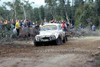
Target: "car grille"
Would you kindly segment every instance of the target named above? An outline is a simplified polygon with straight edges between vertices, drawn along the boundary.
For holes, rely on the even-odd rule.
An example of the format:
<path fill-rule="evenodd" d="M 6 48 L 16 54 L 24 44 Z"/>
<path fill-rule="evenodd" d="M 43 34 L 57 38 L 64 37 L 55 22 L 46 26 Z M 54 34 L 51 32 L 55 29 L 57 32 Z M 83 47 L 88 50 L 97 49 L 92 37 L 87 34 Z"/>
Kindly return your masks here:
<path fill-rule="evenodd" d="M 44 39 L 49 39 L 49 37 L 43 37 L 45 38 L 41 38 Z"/>

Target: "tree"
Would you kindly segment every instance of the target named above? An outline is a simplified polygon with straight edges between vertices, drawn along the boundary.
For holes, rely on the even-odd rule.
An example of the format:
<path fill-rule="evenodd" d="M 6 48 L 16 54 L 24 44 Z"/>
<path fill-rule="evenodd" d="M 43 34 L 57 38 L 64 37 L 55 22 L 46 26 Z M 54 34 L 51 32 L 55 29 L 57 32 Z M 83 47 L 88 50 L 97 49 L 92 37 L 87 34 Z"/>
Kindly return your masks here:
<path fill-rule="evenodd" d="M 96 0 L 96 10 L 98 15 L 100 16 L 100 0 Z"/>
<path fill-rule="evenodd" d="M 39 16 L 41 21 L 43 21 L 45 18 L 45 11 L 44 13 L 45 10 L 43 6 L 42 5 L 39 9 Z"/>
<path fill-rule="evenodd" d="M 70 20 L 71 22 L 72 20 L 71 21 L 72 18 L 72 13 L 71 9 L 70 0 L 67 0 L 66 10 L 67 12 L 68 17 Z"/>
<path fill-rule="evenodd" d="M 5 2 L 6 5 L 10 7 L 11 10 L 9 11 L 13 12 L 12 15 L 15 15 L 15 19 L 22 19 L 21 16 L 22 18 L 22 14 L 23 12 L 21 8 L 20 3 L 21 3 L 20 0 L 13 0 L 13 4 L 12 2 Z"/>
<path fill-rule="evenodd" d="M 32 9 L 33 9 L 31 5 L 35 3 L 33 2 L 29 3 L 29 0 L 28 1 L 24 1 L 25 4 L 23 6 L 24 10 L 23 8 L 25 15 L 26 13 L 26 18 L 28 19 L 32 19 L 33 18 L 32 14 L 33 15 Z"/>
<path fill-rule="evenodd" d="M 7 19 L 7 12 L 8 12 L 10 11 L 5 10 L 4 7 L 0 7 L 0 20 L 4 20 Z M 10 13 L 8 13 L 8 14 L 9 14 Z"/>
<path fill-rule="evenodd" d="M 59 0 L 60 5 L 59 5 L 61 12 L 60 10 L 61 14 L 60 12 L 62 19 L 62 20 L 66 20 L 67 22 L 66 16 L 67 18 L 66 13 L 65 4 L 65 0 Z"/>
<path fill-rule="evenodd" d="M 51 14 L 53 17 L 54 20 L 55 18 L 55 10 L 56 6 L 55 8 L 56 4 L 56 1 L 58 0 L 45 0 L 45 4 L 46 2 L 50 10 Z"/>
<path fill-rule="evenodd" d="M 78 8 L 75 14 L 76 19 L 75 17 L 76 22 L 75 20 L 75 25 L 78 26 L 80 24 L 84 25 L 86 27 L 87 26 L 91 26 L 92 24 L 96 24 L 94 25 L 98 26 L 98 18 L 96 17 L 98 17 L 95 11 L 96 11 L 95 7 L 93 3 L 91 4 L 92 3 L 87 3 L 82 7 Z"/>
<path fill-rule="evenodd" d="M 39 9 L 38 8 L 34 8 L 33 11 L 33 18 L 36 23 L 36 21 L 40 22 L 39 11 Z"/>
<path fill-rule="evenodd" d="M 78 8 L 80 5 L 81 3 L 83 6 L 84 2 L 83 0 L 75 0 L 75 4 L 74 2 L 75 6 L 75 8 Z"/>
<path fill-rule="evenodd" d="M 89 2 L 93 2 L 93 0 L 89 0 Z"/>

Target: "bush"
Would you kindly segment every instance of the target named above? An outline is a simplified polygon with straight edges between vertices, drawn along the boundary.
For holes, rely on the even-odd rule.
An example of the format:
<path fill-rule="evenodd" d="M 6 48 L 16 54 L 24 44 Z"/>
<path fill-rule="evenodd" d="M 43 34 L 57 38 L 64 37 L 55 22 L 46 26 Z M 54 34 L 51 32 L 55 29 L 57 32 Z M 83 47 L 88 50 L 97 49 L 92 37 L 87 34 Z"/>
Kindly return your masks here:
<path fill-rule="evenodd" d="M 96 24 L 94 25 L 98 26 L 99 22 L 98 23 L 99 19 L 98 16 L 96 12 L 96 9 L 94 3 L 88 3 L 84 4 L 81 8 L 80 6 L 76 11 L 75 16 L 75 25 L 77 28 L 79 24 L 82 24 L 85 28 L 87 26 L 91 26 L 92 24 Z"/>
<path fill-rule="evenodd" d="M 5 41 L 10 41 L 11 39 L 11 37 L 12 31 L 7 29 L 6 26 L 2 26 L 4 27 L 0 27 L 0 42 Z"/>

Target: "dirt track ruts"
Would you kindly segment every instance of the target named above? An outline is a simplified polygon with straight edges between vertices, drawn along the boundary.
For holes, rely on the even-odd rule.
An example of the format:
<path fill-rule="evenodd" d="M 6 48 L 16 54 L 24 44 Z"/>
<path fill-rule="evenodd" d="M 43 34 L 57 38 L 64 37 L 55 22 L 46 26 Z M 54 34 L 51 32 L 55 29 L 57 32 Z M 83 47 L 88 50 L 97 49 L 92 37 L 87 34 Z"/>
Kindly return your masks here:
<path fill-rule="evenodd" d="M 32 45 L 26 45 L 28 46 L 24 45 L 16 44 L 11 45 L 13 44 L 8 44 L 1 46 L 0 47 L 0 67 L 89 67 L 89 66 L 91 67 L 91 64 L 88 65 L 87 62 L 88 60 L 93 58 L 92 56 L 97 53 L 99 52 L 98 47 L 100 47 L 100 37 L 82 37 L 80 38 L 69 38 L 68 42 L 67 42 L 64 44 L 58 46 L 54 45 L 50 46 L 43 46 L 35 47 Z"/>

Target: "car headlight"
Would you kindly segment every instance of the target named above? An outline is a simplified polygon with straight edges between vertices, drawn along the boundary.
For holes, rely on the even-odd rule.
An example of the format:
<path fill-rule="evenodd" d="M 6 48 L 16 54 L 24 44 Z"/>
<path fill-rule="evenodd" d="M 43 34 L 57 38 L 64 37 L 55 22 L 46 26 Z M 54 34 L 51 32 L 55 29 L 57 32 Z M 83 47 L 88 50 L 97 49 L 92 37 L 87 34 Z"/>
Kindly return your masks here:
<path fill-rule="evenodd" d="M 37 36 L 35 37 L 36 41 L 39 41 L 41 39 L 39 38 L 41 37 Z"/>
<path fill-rule="evenodd" d="M 57 33 L 55 33 L 55 37 L 58 38 L 59 34 Z"/>
<path fill-rule="evenodd" d="M 51 35 L 53 36 L 50 36 L 50 40 L 52 40 L 56 39 L 55 35 Z"/>

